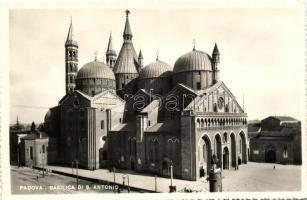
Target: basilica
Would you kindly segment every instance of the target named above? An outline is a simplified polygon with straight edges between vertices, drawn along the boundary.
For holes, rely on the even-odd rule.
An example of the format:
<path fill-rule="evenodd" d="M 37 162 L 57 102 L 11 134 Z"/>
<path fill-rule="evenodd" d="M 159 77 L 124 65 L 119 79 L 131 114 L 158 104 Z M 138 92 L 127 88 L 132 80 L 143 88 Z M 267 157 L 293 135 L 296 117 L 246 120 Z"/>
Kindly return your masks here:
<path fill-rule="evenodd" d="M 127 9 L 123 37 L 123 44 L 118 54 L 113 47 L 111 34 L 107 48 L 105 61 L 100 61 L 96 58 L 78 69 L 78 44 L 73 35 L 73 26 L 71 22 L 65 44 L 65 66 L 66 94 L 57 105 L 51 108 L 45 116 L 45 131 L 50 138 L 56 139 L 57 155 L 53 162 L 69 166 L 77 159 L 80 167 L 91 170 L 112 167 L 168 177 L 172 168 L 175 177 L 188 180 L 196 180 L 207 175 L 211 165 L 210 161 L 213 155 L 217 157 L 217 166 L 223 170 L 234 168 L 241 164 L 248 163 L 249 145 L 247 133 L 247 115 L 237 101 L 229 89 L 219 78 L 220 68 L 220 54 L 217 44 L 213 47 L 212 54 L 208 54 L 195 48 L 189 50 L 178 58 L 173 67 L 158 58 L 151 63 L 144 65 L 142 50 L 137 54 L 133 44 L 133 35 L 129 20 L 130 13 Z"/>

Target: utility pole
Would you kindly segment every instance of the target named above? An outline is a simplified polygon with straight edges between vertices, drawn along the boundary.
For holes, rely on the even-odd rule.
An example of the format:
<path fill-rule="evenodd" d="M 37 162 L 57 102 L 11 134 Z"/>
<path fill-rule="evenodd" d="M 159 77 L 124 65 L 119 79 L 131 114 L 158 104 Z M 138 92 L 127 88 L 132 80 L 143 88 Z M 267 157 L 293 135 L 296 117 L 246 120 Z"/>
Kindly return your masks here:
<path fill-rule="evenodd" d="M 20 167 L 19 153 L 19 147 L 17 147 L 17 156 L 18 168 Z M 18 121 L 18 116 L 17 119 Z"/>

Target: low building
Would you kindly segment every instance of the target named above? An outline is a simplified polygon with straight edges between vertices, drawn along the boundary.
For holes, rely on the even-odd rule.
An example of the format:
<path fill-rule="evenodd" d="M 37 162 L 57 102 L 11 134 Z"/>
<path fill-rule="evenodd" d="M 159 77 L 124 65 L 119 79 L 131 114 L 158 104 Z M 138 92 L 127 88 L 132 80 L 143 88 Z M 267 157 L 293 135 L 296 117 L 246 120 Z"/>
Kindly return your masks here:
<path fill-rule="evenodd" d="M 301 145 L 301 122 L 291 117 L 285 116 L 271 116 L 262 120 L 259 128 L 259 125 L 250 126 L 248 130 L 250 135 L 253 135 L 250 139 L 250 160 L 256 162 L 278 163 L 281 164 L 302 164 Z"/>
<path fill-rule="evenodd" d="M 30 134 L 26 136 L 21 138 L 21 141 L 19 145 L 19 154 L 20 152 L 19 159 L 20 165 L 29 167 L 36 166 L 43 166 L 54 162 L 56 158 L 56 140 L 52 138 L 50 138 L 43 132 L 41 132 L 36 130 Z"/>

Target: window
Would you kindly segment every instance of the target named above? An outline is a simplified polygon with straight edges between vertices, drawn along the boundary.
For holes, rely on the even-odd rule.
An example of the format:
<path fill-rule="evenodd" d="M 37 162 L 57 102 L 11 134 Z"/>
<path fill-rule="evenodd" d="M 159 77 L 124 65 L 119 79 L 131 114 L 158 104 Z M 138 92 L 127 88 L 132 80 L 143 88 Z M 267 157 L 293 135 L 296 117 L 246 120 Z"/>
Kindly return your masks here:
<path fill-rule="evenodd" d="M 201 84 L 202 83 L 198 82 L 196 84 L 197 89 L 200 90 L 201 88 Z"/>
<path fill-rule="evenodd" d="M 217 104 L 215 102 L 213 106 L 213 111 L 216 112 L 217 112 Z"/>
<path fill-rule="evenodd" d="M 42 152 L 45 153 L 45 145 L 42 145 Z"/>
<path fill-rule="evenodd" d="M 33 147 L 31 145 L 30 150 L 30 159 L 33 160 Z"/>
<path fill-rule="evenodd" d="M 104 120 L 101 120 L 101 129 L 104 129 Z"/>
<path fill-rule="evenodd" d="M 288 154 L 287 147 L 284 147 L 283 152 L 283 158 L 288 158 Z"/>
<path fill-rule="evenodd" d="M 107 151 L 104 150 L 102 154 L 102 158 L 103 160 L 107 160 Z"/>
<path fill-rule="evenodd" d="M 225 106 L 225 112 L 229 112 L 229 107 L 227 103 Z"/>
<path fill-rule="evenodd" d="M 122 88 L 124 88 L 125 84 L 123 82 L 122 84 Z"/>
<path fill-rule="evenodd" d="M 93 89 L 91 92 L 92 96 L 96 95 L 95 94 L 95 91 Z"/>
<path fill-rule="evenodd" d="M 81 129 L 85 128 L 84 127 L 84 121 L 82 120 L 81 119 L 80 124 Z"/>
<path fill-rule="evenodd" d="M 227 133 L 224 133 L 224 142 L 227 142 Z"/>
<path fill-rule="evenodd" d="M 122 118 L 120 118 L 119 120 L 120 124 L 122 122 Z"/>
<path fill-rule="evenodd" d="M 148 120 L 148 126 L 152 125 L 151 124 L 150 120 Z"/>

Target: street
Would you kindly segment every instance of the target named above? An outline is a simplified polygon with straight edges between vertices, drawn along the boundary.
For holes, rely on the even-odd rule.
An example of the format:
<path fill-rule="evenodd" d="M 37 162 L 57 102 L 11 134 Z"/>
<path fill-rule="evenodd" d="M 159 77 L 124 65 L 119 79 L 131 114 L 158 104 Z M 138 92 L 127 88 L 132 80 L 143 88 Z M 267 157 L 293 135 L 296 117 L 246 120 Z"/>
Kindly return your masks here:
<path fill-rule="evenodd" d="M 247 165 L 240 165 L 238 172 L 233 169 L 223 171 L 222 175 L 223 191 L 230 192 L 243 192 L 248 191 L 252 192 L 273 191 L 299 191 L 301 187 L 301 166 L 289 165 L 283 165 L 275 164 L 275 169 L 273 169 L 273 164 L 263 163 L 257 163 L 249 162 Z M 76 192 L 76 178 L 50 173 L 43 178 L 41 171 L 31 169 L 26 167 L 18 168 L 11 165 L 12 194 L 23 194 L 62 193 L 81 193 L 85 192 L 94 193 L 114 193 L 114 188 L 106 188 L 100 184 L 79 179 L 79 184 L 83 186 Z M 115 181 L 118 185 L 123 183 L 123 176 L 129 175 L 130 185 L 132 187 L 144 189 L 151 191 L 157 190 L 159 192 L 169 192 L 170 178 L 157 177 L 155 189 L 155 177 L 145 174 L 124 170 L 117 170 L 115 174 Z M 209 184 L 205 177 L 197 181 L 191 181 L 176 179 L 173 180 L 173 184 L 177 187 L 177 192 L 182 192 L 186 189 L 191 189 L 194 191 L 208 192 Z M 100 169 L 94 171 L 79 169 L 79 175 L 84 177 L 95 178 L 106 181 L 113 182 L 114 177 L 114 173 L 104 169 Z M 73 172 L 71 168 L 55 166 L 46 166 L 46 168 L 62 172 L 69 173 Z"/>

